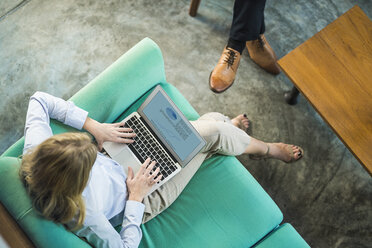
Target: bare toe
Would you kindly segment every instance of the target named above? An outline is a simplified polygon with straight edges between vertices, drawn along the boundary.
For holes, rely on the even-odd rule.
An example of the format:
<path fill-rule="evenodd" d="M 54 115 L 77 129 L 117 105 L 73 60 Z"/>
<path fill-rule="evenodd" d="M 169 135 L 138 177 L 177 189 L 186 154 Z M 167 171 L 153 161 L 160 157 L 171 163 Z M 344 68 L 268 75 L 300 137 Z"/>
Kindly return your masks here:
<path fill-rule="evenodd" d="M 295 162 L 296 161 L 303 157 L 302 150 L 300 147 L 294 145 L 290 145 L 282 143 L 275 143 L 275 145 L 279 148 L 278 152 L 275 157 L 287 163 Z"/>
<path fill-rule="evenodd" d="M 289 162 L 293 162 L 299 160 L 302 156 L 302 149 L 300 147 L 292 145 L 292 152 L 291 156 L 290 154 L 291 158 Z"/>
<path fill-rule="evenodd" d="M 247 131 L 247 130 L 249 126 L 249 120 L 246 115 L 247 114 L 241 114 L 237 116 L 231 120 L 232 124 L 237 127 L 243 130 L 243 131 Z"/>

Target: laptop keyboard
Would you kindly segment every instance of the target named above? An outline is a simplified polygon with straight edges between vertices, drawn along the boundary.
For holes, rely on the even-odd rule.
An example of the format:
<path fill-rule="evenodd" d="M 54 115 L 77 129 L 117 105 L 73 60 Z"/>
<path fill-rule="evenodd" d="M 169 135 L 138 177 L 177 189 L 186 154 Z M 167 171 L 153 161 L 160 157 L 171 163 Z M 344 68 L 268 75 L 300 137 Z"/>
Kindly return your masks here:
<path fill-rule="evenodd" d="M 128 145 L 128 146 L 137 157 L 140 161 L 142 163 L 148 158 L 157 162 L 153 169 L 154 172 L 157 167 L 160 167 L 160 172 L 163 176 L 161 180 L 163 181 L 167 176 L 174 172 L 177 168 L 173 159 L 169 156 L 143 123 L 139 119 L 137 116 L 133 116 L 128 120 L 127 120 L 124 126 L 132 129 L 136 133 L 136 137 L 134 137 L 135 142 Z"/>

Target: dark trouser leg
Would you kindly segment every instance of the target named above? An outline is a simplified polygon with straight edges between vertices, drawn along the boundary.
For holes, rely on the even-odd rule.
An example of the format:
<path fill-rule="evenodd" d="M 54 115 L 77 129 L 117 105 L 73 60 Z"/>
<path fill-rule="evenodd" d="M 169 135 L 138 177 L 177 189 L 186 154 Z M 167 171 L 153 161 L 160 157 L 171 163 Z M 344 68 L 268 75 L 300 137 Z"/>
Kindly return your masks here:
<path fill-rule="evenodd" d="M 251 40 L 257 40 L 260 34 L 263 34 L 265 30 L 264 17 L 264 11 L 266 0 L 236 0 L 234 4 L 233 17 L 232 26 L 231 24 L 230 34 L 227 46 L 232 48 L 236 50 L 241 54 L 245 47 L 245 42 Z"/>
<path fill-rule="evenodd" d="M 224 50 L 217 65 L 213 70 L 210 76 L 209 81 L 210 89 L 216 93 L 221 93 L 228 89 L 233 84 L 238 67 L 239 66 L 240 56 L 246 45 L 246 41 L 251 40 L 258 41 L 260 34 L 264 32 L 265 28 L 264 21 L 264 13 L 263 15 L 266 0 L 235 0 L 232 26 L 231 27 L 229 40 L 227 46 Z"/>
<path fill-rule="evenodd" d="M 266 0 L 236 0 L 234 4 L 233 19 L 230 31 L 230 38 L 234 40 L 241 41 L 257 40 L 260 34 L 263 34 L 265 30 L 264 17 L 264 11 Z"/>
<path fill-rule="evenodd" d="M 268 72 L 275 75 L 280 74 L 280 69 L 276 62 L 277 58 L 274 51 L 268 43 L 263 34 L 265 32 L 264 11 L 266 0 L 235 0 L 233 18 L 228 45 L 231 48 L 239 51 L 240 55 L 246 46 L 247 47 L 250 58 L 259 66 Z"/>

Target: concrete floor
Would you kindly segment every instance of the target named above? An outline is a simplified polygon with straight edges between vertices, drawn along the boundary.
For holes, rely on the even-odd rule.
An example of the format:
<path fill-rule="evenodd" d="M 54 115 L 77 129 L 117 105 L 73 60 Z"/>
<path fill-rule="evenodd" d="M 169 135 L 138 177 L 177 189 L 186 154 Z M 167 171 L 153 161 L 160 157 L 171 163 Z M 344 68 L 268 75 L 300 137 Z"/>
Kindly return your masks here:
<path fill-rule="evenodd" d="M 215 65 L 227 40 L 232 17 L 233 0 L 203 0 L 196 18 L 188 17 L 189 0 L 164 0 L 160 1 L 140 0 L 121 1 L 67 0 L 28 0 L 24 1 L 2 0 L 0 4 L 0 72 L 0 154 L 22 136 L 28 98 L 36 90 L 44 91 L 67 99 L 101 72 L 121 55 L 143 38 L 147 36 L 156 41 L 163 51 L 168 81 L 175 85 L 201 114 L 210 111 L 217 111 L 233 116 L 245 112 L 252 120 L 252 136 L 267 141 L 281 141 L 302 146 L 306 156 L 298 163 L 289 165 L 276 161 L 253 161 L 244 155 L 238 158 L 271 196 L 284 213 L 284 221 L 291 223 L 312 247 L 372 247 L 372 181 L 369 175 L 303 97 L 297 106 L 287 106 L 283 100 L 283 92 L 292 86 L 283 73 L 275 77 L 268 74 L 254 64 L 244 52 L 234 86 L 225 93 L 216 96 L 208 88 L 208 75 Z M 355 4 L 353 0 L 320 0 L 312 1 L 268 0 L 265 11 L 266 23 L 266 37 L 280 58 L 316 33 Z M 358 5 L 372 18 L 372 1 L 358 1 Z M 16 5 L 20 6 L 9 13 Z"/>

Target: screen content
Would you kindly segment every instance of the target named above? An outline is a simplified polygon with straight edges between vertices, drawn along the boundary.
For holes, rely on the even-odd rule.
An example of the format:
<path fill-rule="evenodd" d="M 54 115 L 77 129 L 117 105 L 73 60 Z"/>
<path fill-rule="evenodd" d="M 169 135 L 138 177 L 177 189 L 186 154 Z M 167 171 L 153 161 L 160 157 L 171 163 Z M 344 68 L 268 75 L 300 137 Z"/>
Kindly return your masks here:
<path fill-rule="evenodd" d="M 185 121 L 181 118 L 168 101 L 162 94 L 160 91 L 154 97 L 143 110 L 143 112 L 157 130 L 173 149 L 182 161 L 186 159 L 187 157 L 200 143 L 199 139 Z"/>

